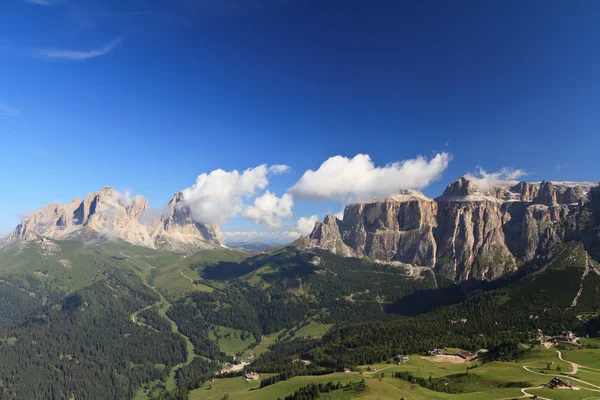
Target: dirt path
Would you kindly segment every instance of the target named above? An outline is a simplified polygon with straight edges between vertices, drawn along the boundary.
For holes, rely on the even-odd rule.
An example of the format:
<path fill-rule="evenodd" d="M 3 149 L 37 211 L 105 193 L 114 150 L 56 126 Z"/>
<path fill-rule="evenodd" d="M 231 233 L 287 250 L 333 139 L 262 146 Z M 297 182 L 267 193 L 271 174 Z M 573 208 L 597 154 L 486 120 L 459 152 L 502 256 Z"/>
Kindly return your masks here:
<path fill-rule="evenodd" d="M 151 308 L 158 303 L 154 303 L 139 310 L 131 314 L 131 321 L 136 324 L 140 326 L 145 326 L 147 325 L 136 320 L 138 314 Z"/>
<path fill-rule="evenodd" d="M 179 269 L 178 268 L 179 273 L 184 277 L 188 279 L 195 287 L 196 285 L 196 284 L 194 280 L 186 275 Z"/>
<path fill-rule="evenodd" d="M 598 392 L 600 392 L 600 386 L 584 381 L 580 379 L 569 376 L 563 375 L 554 375 L 565 379 L 565 380 L 576 381 L 595 388 L 596 389 L 593 389 L 581 387 L 581 389 L 593 391 Z M 531 373 L 543 376 L 545 376 L 549 377 L 554 376 L 551 374 L 546 374 L 537 372 L 530 370 L 528 366 L 523 366 L 522 368 Z"/>
<path fill-rule="evenodd" d="M 541 389 L 544 387 L 542 386 L 536 386 L 538 387 L 534 387 L 522 388 L 521 391 L 523 395 L 519 397 L 513 397 L 497 399 L 498 400 L 508 400 L 524 398 L 533 398 L 534 395 L 527 393 L 527 390 L 536 389 Z M 538 396 L 537 399 L 542 400 L 553 400 L 548 398 Z"/>
<path fill-rule="evenodd" d="M 157 307 L 159 315 L 169 322 L 173 332 L 181 336 L 186 341 L 187 353 L 185 363 L 174 366 L 172 370 L 171 375 L 180 368 L 191 363 L 193 359 L 198 356 L 194 353 L 194 347 L 189 338 L 180 332 L 177 324 L 170 318 L 166 315 L 166 311 L 171 305 L 159 291 L 154 286 L 150 286 L 144 279 L 144 284 L 152 290 L 159 296 L 159 300 L 131 314 L 130 318 L 132 322 L 139 326 L 147 326 L 147 325 L 137 320 L 138 314 L 153 307 Z"/>
<path fill-rule="evenodd" d="M 572 371 L 568 373 L 572 375 L 573 375 L 577 373 L 579 368 L 579 365 L 573 362 L 564 359 L 563 360 L 561 351 L 557 350 L 556 351 L 558 355 L 558 358 L 562 361 L 566 362 L 570 364 L 572 368 Z"/>
<path fill-rule="evenodd" d="M 533 398 L 531 397 L 535 396 L 528 393 L 527 394 L 527 390 L 534 389 L 539 389 L 543 388 L 543 386 L 540 386 L 536 387 L 530 387 L 521 389 L 522 394 L 523 392 L 523 396 L 520 397 L 522 398 Z M 551 399 L 539 396 L 538 395 L 537 399 L 542 400 L 551 400 Z"/>
<path fill-rule="evenodd" d="M 382 372 L 383 371 L 389 368 L 392 368 L 392 366 L 388 366 L 390 367 L 386 367 L 379 370 L 368 372 L 363 372 L 363 375 L 371 375 Z M 351 374 L 355 374 L 359 375 L 361 373 L 359 372 L 350 372 Z"/>
<path fill-rule="evenodd" d="M 580 368 L 586 370 L 584 371 L 590 373 L 594 374 L 598 374 L 596 372 L 592 372 L 587 370 L 598 371 L 600 371 L 600 369 L 588 367 L 572 362 L 562 358 L 562 353 L 558 350 L 556 350 L 558 354 L 559 359 L 572 365 L 573 369 L 573 371 L 569 373 L 571 374 L 575 374 Z"/>

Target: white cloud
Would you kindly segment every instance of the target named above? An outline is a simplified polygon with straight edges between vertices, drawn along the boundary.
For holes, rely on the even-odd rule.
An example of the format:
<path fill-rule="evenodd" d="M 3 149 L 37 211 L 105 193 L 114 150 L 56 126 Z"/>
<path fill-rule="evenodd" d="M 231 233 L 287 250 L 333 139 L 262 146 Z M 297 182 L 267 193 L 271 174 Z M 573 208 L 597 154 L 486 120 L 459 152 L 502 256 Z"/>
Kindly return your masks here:
<path fill-rule="evenodd" d="M 51 6 L 58 5 L 63 3 L 63 0 L 24 0 L 27 2 L 31 4 L 47 6 Z"/>
<path fill-rule="evenodd" d="M 215 224 L 222 223 L 236 216 L 245 208 L 244 199 L 253 196 L 258 191 L 265 189 L 269 182 L 267 177 L 269 173 L 276 173 L 263 164 L 254 168 L 247 169 L 241 174 L 237 170 L 229 171 L 218 169 L 208 174 L 204 173 L 199 175 L 194 185 L 182 191 L 186 203 L 190 208 L 193 217 L 196 222 L 207 224 Z"/>
<path fill-rule="evenodd" d="M 276 175 L 281 174 L 288 172 L 291 168 L 289 166 L 280 164 L 276 164 L 269 167 L 269 171 Z"/>
<path fill-rule="evenodd" d="M 319 221 L 318 215 L 313 215 L 309 217 L 303 217 L 299 218 L 296 224 L 295 228 L 297 232 L 303 235 L 307 235 L 311 233 L 314 227 L 316 222 Z"/>
<path fill-rule="evenodd" d="M 568 167 L 568 164 L 566 163 L 562 164 L 558 164 L 554 166 L 554 171 L 561 171 L 559 170 L 564 169 Z"/>
<path fill-rule="evenodd" d="M 44 49 L 36 51 L 35 55 L 42 58 L 50 60 L 62 60 L 81 61 L 101 56 L 109 53 L 115 49 L 122 41 L 122 37 L 118 37 L 111 41 L 111 42 L 100 48 L 86 51 L 63 49 Z"/>
<path fill-rule="evenodd" d="M 369 199 L 378 199 L 395 194 L 401 189 L 420 188 L 427 186 L 430 182 L 439 178 L 448 165 L 451 159 L 451 154 L 443 152 L 436 155 L 429 160 L 422 156 L 412 159 L 394 162 L 383 167 L 376 167 L 368 155 L 360 153 L 351 159 L 343 156 L 334 156 L 322 163 L 317 171 L 308 170 L 289 191 L 296 196 L 306 198 L 343 200 L 348 201 L 357 201 Z"/>
<path fill-rule="evenodd" d="M 0 100 L 0 115 L 11 116 L 20 116 L 22 115 L 20 111 L 9 104 L 5 101 L 4 100 Z"/>
<path fill-rule="evenodd" d="M 293 199 L 291 195 L 287 193 L 280 198 L 267 190 L 262 196 L 255 198 L 254 204 L 246 207 L 241 215 L 257 223 L 263 223 L 272 228 L 280 228 L 282 225 L 282 218 L 290 218 L 292 214 Z"/>
<path fill-rule="evenodd" d="M 515 169 L 508 167 L 501 168 L 499 171 L 493 173 L 489 173 L 480 167 L 478 165 L 476 174 L 468 174 L 465 176 L 469 179 L 478 187 L 485 190 L 511 181 L 514 181 L 528 174 L 527 172 L 521 169 Z"/>

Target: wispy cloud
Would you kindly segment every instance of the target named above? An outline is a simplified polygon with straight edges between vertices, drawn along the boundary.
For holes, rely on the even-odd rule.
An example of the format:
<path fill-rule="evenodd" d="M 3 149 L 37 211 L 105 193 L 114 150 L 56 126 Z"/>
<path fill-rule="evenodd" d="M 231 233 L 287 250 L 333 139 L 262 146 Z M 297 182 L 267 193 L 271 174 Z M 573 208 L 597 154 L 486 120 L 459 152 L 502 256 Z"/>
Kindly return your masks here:
<path fill-rule="evenodd" d="M 63 3 L 63 0 L 24 0 L 28 3 L 37 5 L 48 6 L 52 6 L 59 5 Z"/>
<path fill-rule="evenodd" d="M 559 171 L 568 167 L 568 163 L 563 163 L 565 164 L 556 164 L 554 167 L 554 171 Z"/>
<path fill-rule="evenodd" d="M 51 60 L 60 60 L 81 61 L 105 55 L 109 53 L 119 46 L 123 39 L 122 37 L 117 37 L 106 45 L 100 48 L 86 51 L 65 49 L 44 49 L 36 51 L 35 55 L 44 59 Z"/>
<path fill-rule="evenodd" d="M 524 176 L 529 175 L 529 173 L 521 169 L 514 169 L 510 167 L 502 167 L 498 172 L 489 173 L 479 166 L 477 168 L 477 172 L 473 174 L 466 174 L 465 176 L 473 182 L 480 188 L 486 190 L 503 183 L 512 182 Z"/>
<path fill-rule="evenodd" d="M 3 100 L 0 99 L 0 115 L 11 116 L 20 116 L 22 115 L 20 111 L 9 104 Z"/>

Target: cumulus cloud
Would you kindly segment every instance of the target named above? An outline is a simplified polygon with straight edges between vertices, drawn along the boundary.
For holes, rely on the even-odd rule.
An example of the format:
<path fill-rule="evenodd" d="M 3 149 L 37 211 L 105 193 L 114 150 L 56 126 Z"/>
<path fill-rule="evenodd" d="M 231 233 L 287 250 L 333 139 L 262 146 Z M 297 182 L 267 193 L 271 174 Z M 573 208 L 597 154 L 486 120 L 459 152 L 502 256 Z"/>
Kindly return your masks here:
<path fill-rule="evenodd" d="M 242 215 L 256 223 L 263 223 L 272 228 L 281 228 L 283 218 L 290 218 L 292 214 L 293 199 L 291 195 L 287 193 L 280 198 L 269 191 L 264 192 L 266 193 L 254 199 L 254 204 L 246 207 L 243 211 Z"/>
<path fill-rule="evenodd" d="M 318 215 L 313 215 L 309 217 L 300 217 L 296 223 L 295 229 L 299 234 L 303 235 L 307 235 L 311 233 L 314 227 L 316 222 L 319 221 Z"/>
<path fill-rule="evenodd" d="M 186 203 L 190 208 L 193 217 L 196 222 L 207 224 L 215 224 L 222 223 L 236 216 L 245 208 L 244 199 L 253 196 L 259 191 L 265 189 L 269 183 L 268 174 L 275 174 L 283 168 L 279 166 L 273 170 L 264 164 L 248 169 L 241 173 L 236 170 L 226 171 L 219 169 L 213 171 L 208 174 L 204 173 L 198 176 L 194 185 L 182 191 Z M 256 216 L 261 206 L 268 207 L 260 201 L 258 206 L 254 205 L 257 209 L 252 215 Z M 281 212 L 281 206 L 277 211 Z"/>
<path fill-rule="evenodd" d="M 87 50 L 55 49 L 45 49 L 39 50 L 34 53 L 38 57 L 49 60 L 58 60 L 81 61 L 105 55 L 117 48 L 122 41 L 122 37 L 118 37 L 107 44 L 97 49 Z"/>
<path fill-rule="evenodd" d="M 420 188 L 427 186 L 430 182 L 439 178 L 451 160 L 451 154 L 441 152 L 430 159 L 420 156 L 415 158 L 396 162 L 380 167 L 375 166 L 369 155 L 360 153 L 353 158 L 338 156 L 330 157 L 315 171 L 309 169 L 289 191 L 294 195 L 302 198 L 329 199 L 349 201 L 357 201 L 369 199 L 378 199 L 395 194 L 401 189 Z"/>
<path fill-rule="evenodd" d="M 515 169 L 508 167 L 501 168 L 499 171 L 491 173 L 486 172 L 484 169 L 478 166 L 476 174 L 467 174 L 466 177 L 472 181 L 475 185 L 481 189 L 487 189 L 509 182 L 514 181 L 528 174 L 527 172 L 521 169 Z"/>

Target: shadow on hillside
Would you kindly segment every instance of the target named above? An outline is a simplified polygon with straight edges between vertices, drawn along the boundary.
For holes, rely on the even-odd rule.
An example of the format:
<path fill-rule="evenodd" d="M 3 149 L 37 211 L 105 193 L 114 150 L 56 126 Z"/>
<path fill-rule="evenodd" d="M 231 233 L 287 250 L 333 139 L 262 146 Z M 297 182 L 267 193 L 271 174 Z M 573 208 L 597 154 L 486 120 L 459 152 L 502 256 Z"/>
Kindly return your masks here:
<path fill-rule="evenodd" d="M 470 280 L 459 283 L 455 283 L 439 275 L 435 276 L 440 288 L 418 291 L 403 297 L 385 307 L 386 312 L 408 316 L 416 316 L 433 310 L 439 307 L 459 303 L 474 295 L 484 292 L 501 288 L 516 283 L 538 269 L 543 264 L 530 262 L 522 266 L 516 271 L 493 281 L 477 280 Z"/>

